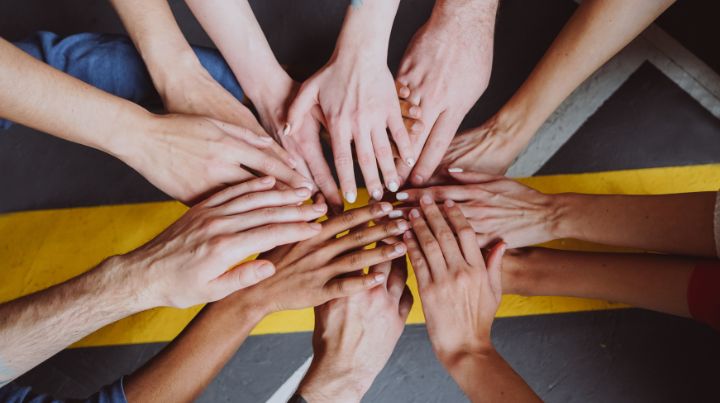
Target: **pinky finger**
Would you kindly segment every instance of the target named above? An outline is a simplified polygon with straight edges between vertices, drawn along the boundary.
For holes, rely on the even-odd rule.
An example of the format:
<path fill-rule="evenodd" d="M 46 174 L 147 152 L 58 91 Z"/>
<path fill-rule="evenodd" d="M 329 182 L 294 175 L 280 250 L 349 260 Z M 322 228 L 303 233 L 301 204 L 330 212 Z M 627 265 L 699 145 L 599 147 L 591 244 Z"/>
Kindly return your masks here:
<path fill-rule="evenodd" d="M 275 273 L 275 267 L 271 262 L 264 260 L 255 260 L 238 265 L 233 269 L 221 275 L 210 283 L 214 300 L 220 299 L 236 291 L 252 286 L 269 277 Z"/>
<path fill-rule="evenodd" d="M 326 284 L 325 288 L 328 300 L 346 297 L 372 288 L 381 284 L 385 281 L 386 277 L 385 273 L 370 273 L 366 275 L 360 275 L 335 279 Z"/>

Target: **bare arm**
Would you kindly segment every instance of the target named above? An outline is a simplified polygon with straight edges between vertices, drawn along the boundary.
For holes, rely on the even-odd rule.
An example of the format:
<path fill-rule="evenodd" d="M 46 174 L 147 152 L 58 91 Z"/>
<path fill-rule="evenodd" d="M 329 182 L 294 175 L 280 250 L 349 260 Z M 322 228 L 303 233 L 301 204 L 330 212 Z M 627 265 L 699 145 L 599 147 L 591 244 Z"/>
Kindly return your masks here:
<path fill-rule="evenodd" d="M 453 200 L 457 202 L 471 223 L 482 246 L 497 239 L 503 239 L 511 248 L 527 246 L 561 238 L 572 238 L 593 242 L 652 251 L 710 257 L 715 257 L 714 220 L 716 192 L 704 192 L 662 195 L 618 195 L 544 194 L 508 178 L 471 172 L 450 173 L 463 185 L 440 186 L 423 189 L 410 189 L 397 195 L 399 199 L 415 202 L 425 193 L 432 194 L 436 200 Z"/>
<path fill-rule="evenodd" d="M 588 77 L 638 35 L 675 1 L 673 0 L 643 0 L 635 1 L 613 0 L 584 0 L 580 5 L 521 87 L 496 115 L 482 126 L 457 137 L 443 163 L 449 166 L 503 174 L 512 161 L 525 147 L 552 112 Z"/>

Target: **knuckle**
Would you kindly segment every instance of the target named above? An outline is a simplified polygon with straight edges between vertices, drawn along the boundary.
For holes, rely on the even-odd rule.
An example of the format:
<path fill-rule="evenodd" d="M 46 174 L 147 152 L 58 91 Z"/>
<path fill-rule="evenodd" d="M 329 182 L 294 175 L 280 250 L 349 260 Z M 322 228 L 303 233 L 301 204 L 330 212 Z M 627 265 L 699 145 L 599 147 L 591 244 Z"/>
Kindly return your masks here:
<path fill-rule="evenodd" d="M 345 167 L 352 166 L 353 162 L 352 158 L 350 155 L 344 154 L 339 154 L 334 157 L 335 166 L 340 167 Z"/>
<path fill-rule="evenodd" d="M 354 210 L 350 210 L 350 211 L 344 213 L 341 220 L 344 225 L 346 228 L 354 225 L 358 218 L 358 214 Z"/>
<path fill-rule="evenodd" d="M 358 163 L 361 165 L 369 165 L 374 163 L 374 158 L 372 154 L 362 152 L 364 153 L 358 153 Z"/>
<path fill-rule="evenodd" d="M 467 238 L 471 238 L 475 236 L 475 232 L 474 231 L 470 225 L 463 225 L 458 231 L 458 235 L 461 237 Z"/>
<path fill-rule="evenodd" d="M 452 232 L 448 229 L 442 229 L 438 231 L 437 237 L 444 240 L 454 240 L 454 236 Z"/>
<path fill-rule="evenodd" d="M 354 243 L 362 243 L 365 241 L 366 237 L 365 231 L 360 231 L 350 234 L 351 238 Z"/>
<path fill-rule="evenodd" d="M 392 151 L 390 147 L 378 147 L 376 150 L 376 154 L 379 160 L 380 159 L 384 159 L 392 157 Z"/>
<path fill-rule="evenodd" d="M 434 240 L 423 240 L 422 243 L 422 247 L 424 251 L 429 254 L 434 254 L 439 252 L 439 247 L 438 243 Z"/>
<path fill-rule="evenodd" d="M 350 266 L 355 267 L 357 267 L 363 265 L 364 260 L 361 254 L 354 254 L 349 257 L 349 262 Z"/>

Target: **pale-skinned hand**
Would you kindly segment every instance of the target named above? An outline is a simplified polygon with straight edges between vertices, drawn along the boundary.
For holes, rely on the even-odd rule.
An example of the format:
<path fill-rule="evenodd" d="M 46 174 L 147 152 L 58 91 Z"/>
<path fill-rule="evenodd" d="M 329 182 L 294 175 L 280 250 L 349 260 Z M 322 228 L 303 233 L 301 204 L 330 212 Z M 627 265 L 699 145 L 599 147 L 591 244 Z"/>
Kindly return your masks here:
<path fill-rule="evenodd" d="M 307 222 L 323 216 L 328 209 L 324 203 L 309 205 L 297 205 L 310 197 L 310 191 L 306 188 L 283 190 L 271 190 L 275 185 L 275 178 L 265 177 L 230 187 L 216 194 L 191 208 L 176 222 L 147 244 L 125 255 L 123 260 L 132 267 L 137 268 L 133 275 L 139 279 L 138 288 L 141 292 L 147 308 L 158 306 L 187 307 L 220 299 L 235 291 L 252 285 L 272 275 L 275 270 L 273 264 L 266 260 L 242 263 L 247 258 L 257 253 L 266 251 L 280 245 L 301 241 L 312 237 L 321 232 L 321 224 Z"/>
<path fill-rule="evenodd" d="M 263 307 L 266 313 L 317 306 L 335 298 L 345 297 L 379 285 L 386 280 L 386 275 L 378 272 L 372 272 L 366 275 L 355 272 L 364 268 L 385 262 L 404 255 L 406 250 L 405 245 L 401 242 L 381 246 L 368 250 L 362 248 L 390 236 L 403 234 L 410 227 L 405 220 L 395 220 L 386 224 L 362 229 L 336 239 L 336 235 L 353 228 L 364 225 L 369 221 L 386 215 L 393 209 L 389 203 L 380 203 L 374 205 L 345 212 L 322 223 L 322 230 L 311 238 L 295 244 L 277 248 L 260 257 L 273 263 L 277 269 L 276 274 L 256 285 L 238 293 L 238 297 Z M 348 272 L 356 275 L 345 276 Z"/>
<path fill-rule="evenodd" d="M 314 190 L 313 183 L 294 170 L 283 161 L 272 156 L 268 151 L 274 140 L 260 136 L 247 129 L 206 117 L 170 114 L 166 115 L 153 115 L 138 128 L 135 136 L 129 136 L 117 156 L 139 172 L 154 185 L 176 199 L 191 203 L 211 192 L 254 177 L 256 172 L 276 177 L 279 182 L 292 188 L 306 187 Z"/>
<path fill-rule="evenodd" d="M 463 119 L 487 88 L 492 65 L 494 30 L 497 1 L 469 2 L 465 5 L 437 4 L 428 22 L 416 33 L 403 57 L 397 77 L 398 96 L 422 108 L 425 128 L 420 135 L 412 137 L 413 151 L 419 158 L 411 173 L 409 167 L 398 163 L 398 172 L 404 179 L 409 177 L 411 183 L 416 186 L 424 184 L 430 179 L 443 158 Z"/>
<path fill-rule="evenodd" d="M 388 360 L 402 332 L 413 301 L 412 295 L 406 285 L 407 271 L 405 258 L 401 257 L 390 262 L 385 262 L 372 267 L 370 273 L 382 273 L 387 279 L 382 285 L 347 297 L 332 300 L 315 308 L 315 328 L 313 336 L 313 361 L 297 391 L 309 402 L 360 401 Z"/>
<path fill-rule="evenodd" d="M 418 209 L 413 209 L 410 214 L 413 231 L 406 233 L 404 237 L 417 280 L 429 337 L 436 354 L 443 363 L 450 362 L 455 354 L 482 353 L 492 348 L 490 330 L 502 296 L 501 267 L 505 244 L 501 242 L 492 248 L 485 260 L 482 254 L 473 231 L 459 207 L 451 201 L 445 203 L 442 212 L 427 194 L 421 201 L 422 214 Z"/>
<path fill-rule="evenodd" d="M 408 189 L 397 194 L 397 198 L 411 204 L 418 203 L 421 197 L 426 194 L 439 202 L 450 200 L 455 201 L 475 232 L 479 246 L 485 247 L 502 239 L 511 248 L 523 247 L 549 241 L 558 238 L 557 234 L 559 211 L 554 197 L 537 191 L 506 177 L 472 172 L 458 172 L 449 174 L 459 184 L 443 186 L 435 186 L 422 189 Z"/>

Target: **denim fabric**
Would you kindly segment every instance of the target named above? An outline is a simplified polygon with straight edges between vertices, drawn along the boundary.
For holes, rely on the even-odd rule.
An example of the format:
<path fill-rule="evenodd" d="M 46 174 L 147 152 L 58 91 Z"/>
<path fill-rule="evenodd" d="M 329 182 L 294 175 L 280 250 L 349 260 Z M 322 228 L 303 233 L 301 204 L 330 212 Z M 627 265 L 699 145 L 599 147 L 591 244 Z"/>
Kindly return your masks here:
<path fill-rule="evenodd" d="M 69 400 L 61 399 L 57 399 L 45 394 L 36 394 L 28 387 L 22 387 L 12 383 L 0 389 L 0 403 L 68 403 L 72 402 L 95 403 L 127 403 L 123 387 L 123 379 L 121 378 L 110 385 L 103 387 L 94 395 L 86 399 Z"/>
<path fill-rule="evenodd" d="M 120 35 L 89 33 L 83 33 L 62 37 L 50 32 L 38 32 L 29 38 L 13 43 L 19 48 L 36 58 L 89 84 L 115 95 L 134 102 L 144 104 L 159 103 L 160 99 L 154 87 L 149 74 L 139 54 L 132 43 L 127 37 Z M 217 50 L 195 46 L 193 48 L 201 63 L 214 79 L 238 99 L 242 100 L 243 92 L 229 67 Z M 4 129 L 13 125 L 9 121 L 0 119 L 0 128 Z"/>

